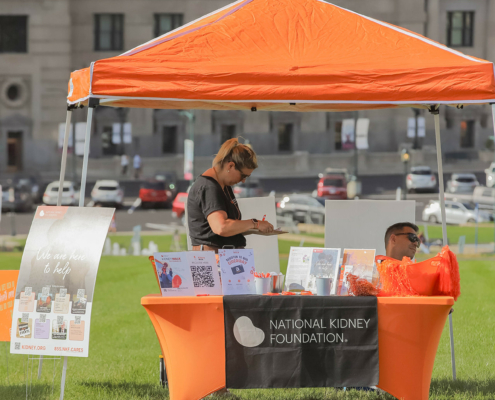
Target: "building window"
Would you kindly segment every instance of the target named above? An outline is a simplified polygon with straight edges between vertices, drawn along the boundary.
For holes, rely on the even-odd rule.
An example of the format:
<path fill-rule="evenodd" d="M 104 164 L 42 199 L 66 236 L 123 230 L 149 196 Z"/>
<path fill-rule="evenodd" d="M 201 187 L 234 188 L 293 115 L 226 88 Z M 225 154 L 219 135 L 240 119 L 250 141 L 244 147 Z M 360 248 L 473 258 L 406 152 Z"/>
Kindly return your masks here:
<path fill-rule="evenodd" d="M 156 38 L 171 31 L 179 27 L 183 24 L 183 14 L 155 14 L 155 25 L 154 34 Z"/>
<path fill-rule="evenodd" d="M 278 150 L 282 152 L 288 152 L 292 151 L 292 137 L 294 124 L 290 123 L 280 123 L 278 126 Z"/>
<path fill-rule="evenodd" d="M 0 53 L 27 53 L 27 16 L 5 16 L 0 16 Z"/>
<path fill-rule="evenodd" d="M 451 47 L 472 47 L 473 45 L 474 12 L 470 11 L 456 11 L 454 12 L 448 12 L 447 33 L 447 45 Z"/>
<path fill-rule="evenodd" d="M 475 121 L 473 120 L 468 120 L 466 121 L 461 121 L 460 147 L 463 148 L 472 148 L 474 147 L 475 125 Z"/>
<path fill-rule="evenodd" d="M 162 153 L 167 154 L 175 154 L 177 151 L 177 136 L 178 128 L 175 124 L 174 126 L 163 126 L 162 136 L 163 140 L 162 141 Z"/>
<path fill-rule="evenodd" d="M 123 50 L 123 32 L 124 14 L 95 14 L 95 51 L 119 51 Z"/>
<path fill-rule="evenodd" d="M 117 155 L 118 153 L 118 147 L 117 145 L 113 143 L 112 139 L 113 133 L 113 128 L 110 124 L 110 126 L 104 126 L 103 129 L 101 139 L 102 147 L 102 151 L 103 155 Z"/>
<path fill-rule="evenodd" d="M 221 127 L 221 144 L 222 144 L 226 141 L 235 137 L 236 135 L 236 125 L 230 124 L 222 124 Z"/>
<path fill-rule="evenodd" d="M 342 148 L 342 121 L 339 121 L 335 122 L 335 150 L 341 150 Z"/>

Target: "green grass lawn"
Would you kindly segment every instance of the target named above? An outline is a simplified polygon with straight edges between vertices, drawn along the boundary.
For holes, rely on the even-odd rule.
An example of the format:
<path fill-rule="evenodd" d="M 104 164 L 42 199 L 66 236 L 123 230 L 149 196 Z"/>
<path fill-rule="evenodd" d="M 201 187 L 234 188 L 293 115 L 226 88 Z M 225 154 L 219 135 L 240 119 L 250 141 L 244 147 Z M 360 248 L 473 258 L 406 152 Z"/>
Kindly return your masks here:
<path fill-rule="evenodd" d="M 140 302 L 142 296 L 159 291 L 147 257 L 110 257 L 102 257 L 96 284 L 92 318 L 89 358 L 69 358 L 65 399 L 168 399 L 168 391 L 159 387 L 159 360 L 160 348 L 150 320 Z M 444 329 L 434 367 L 430 398 L 446 400 L 480 399 L 495 399 L 495 290 L 495 258 L 486 257 L 477 259 L 460 259 L 462 294 L 455 307 L 454 320 L 457 369 L 458 380 L 452 383 L 451 374 L 448 328 Z M 352 391 L 344 392 L 331 389 L 275 389 L 271 390 L 233 390 L 234 399 L 271 400 L 376 399 L 391 400 L 392 396 Z M 0 343 L 0 400 L 26 399 L 26 378 L 27 356 L 7 354 L 6 343 Z M 55 390 L 52 395 L 53 361 L 46 360 L 40 381 L 36 376 L 38 363 L 34 363 L 30 399 L 58 399 L 62 361 L 56 360 Z M 0 253 L 0 269 L 17 269 L 20 263 L 21 253 Z M 289 246 L 300 244 L 280 241 L 281 267 L 285 271 Z M 162 249 L 170 238 L 160 237 Z"/>

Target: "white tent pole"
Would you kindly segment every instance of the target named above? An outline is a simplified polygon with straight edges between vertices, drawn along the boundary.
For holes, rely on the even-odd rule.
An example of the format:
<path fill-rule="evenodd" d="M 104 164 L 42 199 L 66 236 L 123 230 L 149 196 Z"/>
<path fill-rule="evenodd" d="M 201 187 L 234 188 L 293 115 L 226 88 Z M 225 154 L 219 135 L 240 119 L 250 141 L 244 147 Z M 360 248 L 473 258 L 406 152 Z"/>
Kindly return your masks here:
<path fill-rule="evenodd" d="M 80 207 L 84 207 L 85 191 L 86 185 L 88 164 L 90 144 L 91 127 L 94 108 L 90 107 L 88 109 L 86 130 L 85 139 L 84 154 L 82 170 L 82 174 L 81 183 L 79 205 Z"/>
<path fill-rule="evenodd" d="M 67 157 L 67 153 L 69 138 L 71 123 L 72 110 L 67 110 L 66 119 L 65 132 L 64 137 L 62 157 L 61 163 L 61 167 L 59 183 L 58 195 L 57 202 L 57 206 L 61 206 L 63 190 L 63 186 L 65 177 L 66 165 Z"/>
<path fill-rule="evenodd" d="M 439 197 L 441 208 L 442 228 L 443 244 L 445 247 L 448 243 L 447 236 L 446 221 L 445 204 L 444 185 L 443 172 L 442 155 L 441 146 L 440 127 L 439 110 L 437 105 L 436 108 L 429 111 L 434 115 L 435 132 L 436 142 L 437 158 L 439 182 Z M 449 320 L 450 343 L 451 353 L 451 360 L 453 380 L 456 380 L 456 375 L 455 354 L 454 345 L 453 326 L 452 313 L 449 313 Z"/>

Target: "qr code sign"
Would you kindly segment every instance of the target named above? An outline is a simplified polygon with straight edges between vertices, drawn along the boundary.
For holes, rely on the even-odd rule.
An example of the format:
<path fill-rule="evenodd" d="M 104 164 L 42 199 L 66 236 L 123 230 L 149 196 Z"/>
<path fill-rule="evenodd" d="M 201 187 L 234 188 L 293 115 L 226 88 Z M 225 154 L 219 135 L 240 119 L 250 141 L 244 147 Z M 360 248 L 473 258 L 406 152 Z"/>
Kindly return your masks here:
<path fill-rule="evenodd" d="M 210 288 L 215 286 L 215 282 L 213 277 L 212 268 L 211 266 L 191 266 L 191 270 L 192 274 L 194 287 L 208 287 Z"/>
<path fill-rule="evenodd" d="M 75 323 L 76 325 L 80 325 L 81 323 L 81 316 L 76 316 L 75 319 Z"/>
<path fill-rule="evenodd" d="M 43 287 L 42 290 L 42 294 L 43 296 L 47 296 L 49 293 L 49 287 Z"/>
<path fill-rule="evenodd" d="M 20 342 L 15 342 L 15 350 L 20 350 Z"/>
<path fill-rule="evenodd" d="M 39 317 L 40 323 L 45 323 L 46 321 L 46 314 L 40 314 L 40 319 Z"/>
<path fill-rule="evenodd" d="M 24 292 L 25 296 L 31 296 L 32 292 L 32 287 L 25 287 L 25 291 Z"/>
<path fill-rule="evenodd" d="M 65 317 L 61 316 L 57 316 L 57 323 L 58 325 L 62 325 L 64 321 L 63 318 Z"/>
<path fill-rule="evenodd" d="M 85 289 L 78 289 L 77 292 L 77 297 L 81 298 L 84 297 L 85 293 Z"/>
<path fill-rule="evenodd" d="M 61 298 L 65 298 L 67 293 L 67 289 L 66 288 L 62 288 L 61 290 L 60 288 L 59 295 Z"/>
<path fill-rule="evenodd" d="M 21 320 L 21 322 L 25 323 L 29 321 L 29 313 L 22 313 Z"/>

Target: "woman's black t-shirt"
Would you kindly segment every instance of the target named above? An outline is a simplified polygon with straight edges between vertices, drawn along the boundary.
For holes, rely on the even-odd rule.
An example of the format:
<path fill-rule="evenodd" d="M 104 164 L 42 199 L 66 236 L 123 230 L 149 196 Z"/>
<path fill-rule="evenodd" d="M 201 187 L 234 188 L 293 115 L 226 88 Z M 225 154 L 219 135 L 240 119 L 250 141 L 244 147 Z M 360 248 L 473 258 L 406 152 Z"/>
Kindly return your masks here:
<path fill-rule="evenodd" d="M 245 237 L 241 234 L 228 237 L 223 237 L 216 234 L 212 231 L 207 219 L 208 215 L 213 212 L 221 210 L 226 212 L 229 219 L 240 220 L 241 216 L 234 194 L 230 186 L 225 186 L 225 192 L 215 179 L 211 177 L 200 175 L 191 188 L 189 192 L 187 203 L 188 223 L 189 234 L 193 246 L 200 245 L 206 245 L 215 246 L 220 248 L 227 245 L 237 247 L 244 247 L 246 243 Z"/>

